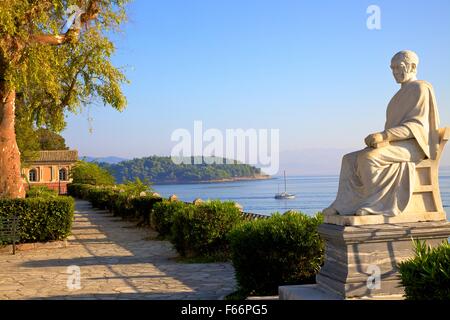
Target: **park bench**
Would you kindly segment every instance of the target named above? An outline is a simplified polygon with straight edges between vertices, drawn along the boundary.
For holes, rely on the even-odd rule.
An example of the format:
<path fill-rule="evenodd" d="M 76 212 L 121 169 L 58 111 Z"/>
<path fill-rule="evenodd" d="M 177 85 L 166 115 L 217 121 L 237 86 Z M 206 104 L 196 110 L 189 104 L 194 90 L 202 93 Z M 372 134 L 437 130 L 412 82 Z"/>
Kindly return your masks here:
<path fill-rule="evenodd" d="M 0 217 L 0 244 L 6 243 L 7 244 L 12 243 L 13 250 L 13 254 L 17 253 L 16 252 L 16 242 L 18 242 L 18 234 L 17 230 L 18 224 L 18 220 L 17 216 L 12 216 L 14 217 Z"/>

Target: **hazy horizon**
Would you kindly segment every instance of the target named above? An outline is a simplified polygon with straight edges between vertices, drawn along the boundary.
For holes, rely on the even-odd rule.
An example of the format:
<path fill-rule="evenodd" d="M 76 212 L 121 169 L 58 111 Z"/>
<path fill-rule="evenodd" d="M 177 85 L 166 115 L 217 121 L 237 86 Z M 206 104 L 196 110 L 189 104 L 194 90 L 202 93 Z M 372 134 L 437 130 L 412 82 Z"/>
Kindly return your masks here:
<path fill-rule="evenodd" d="M 80 154 L 97 157 L 114 156 L 125 158 L 136 158 L 152 155 L 170 155 L 174 145 L 170 136 L 178 128 L 193 130 L 194 121 L 202 120 L 206 129 L 214 128 L 223 132 L 227 129 L 280 129 L 280 170 L 287 170 L 294 174 L 338 172 L 342 156 L 348 152 L 363 149 L 366 135 L 384 130 L 386 106 L 399 87 L 393 79 L 389 66 L 391 57 L 400 50 L 409 49 L 416 51 L 420 58 L 418 77 L 432 83 L 435 89 L 442 126 L 450 126 L 450 59 L 450 45 L 446 33 L 450 28 L 450 2 L 441 0 L 427 1 L 366 1 L 357 0 L 341 2 L 325 0 L 314 2 L 291 0 L 208 1 L 204 0 L 183 1 L 179 0 L 151 1 L 135 0 L 129 7 L 129 22 L 121 34 L 113 36 L 117 51 L 113 59 L 115 64 L 123 67 L 132 84 L 122 87 L 128 100 L 128 108 L 120 113 L 108 107 L 92 105 L 78 115 L 67 114 L 68 127 L 62 132 L 69 146 L 79 150 Z M 367 8 L 373 4 L 379 6 L 381 14 L 381 30 L 367 29 Z M 446 149 L 442 162 L 443 166 L 450 165 L 450 156 Z M 423 21 L 423 16 L 434 17 L 425 24 L 410 21 Z"/>

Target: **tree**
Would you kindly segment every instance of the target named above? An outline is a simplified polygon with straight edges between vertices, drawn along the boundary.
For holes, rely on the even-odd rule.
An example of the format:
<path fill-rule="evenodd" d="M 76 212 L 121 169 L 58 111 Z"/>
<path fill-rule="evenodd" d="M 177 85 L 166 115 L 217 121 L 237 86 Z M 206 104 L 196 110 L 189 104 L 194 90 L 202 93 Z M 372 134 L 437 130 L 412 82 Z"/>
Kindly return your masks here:
<path fill-rule="evenodd" d="M 80 161 L 71 169 L 71 178 L 73 179 L 73 183 L 89 184 L 94 185 L 111 185 L 115 184 L 115 180 L 111 174 L 105 169 L 101 168 L 95 163 L 89 163 L 84 161 Z"/>
<path fill-rule="evenodd" d="M 125 6 L 127 0 L 1 0 L 0 5 L 0 198 L 20 198 L 25 196 L 20 173 L 20 154 L 17 144 L 15 130 L 15 113 L 16 93 L 20 93 L 25 114 L 39 127 L 44 125 L 49 129 L 56 132 L 61 131 L 65 125 L 64 115 L 65 111 L 76 112 L 85 105 L 99 101 L 120 111 L 126 107 L 126 100 L 121 91 L 121 85 L 127 81 L 123 73 L 113 66 L 110 59 L 115 49 L 113 44 L 108 38 L 108 34 L 119 29 L 120 24 L 126 19 Z M 59 31 L 66 21 L 65 17 L 66 9 L 75 4 L 85 12 L 75 11 L 74 22 L 63 34 Z"/>
<path fill-rule="evenodd" d="M 33 122 L 30 118 L 27 112 L 23 112 L 26 110 L 19 103 L 20 99 L 17 99 L 17 106 L 15 112 L 15 128 L 17 145 L 21 155 L 21 162 L 22 166 L 26 166 L 28 162 L 32 161 L 38 158 L 38 152 L 40 149 L 40 145 L 39 140 L 34 127 Z"/>
<path fill-rule="evenodd" d="M 40 128 L 36 130 L 36 134 L 39 142 L 40 148 L 40 150 L 67 150 L 68 148 L 66 145 L 65 140 L 62 136 L 56 133 L 44 128 Z"/>
<path fill-rule="evenodd" d="M 21 166 L 27 166 L 32 161 L 39 157 L 38 151 L 43 150 L 64 150 L 68 149 L 65 143 L 65 140 L 62 136 L 47 129 L 43 128 L 36 129 L 32 121 L 27 113 L 22 111 L 26 110 L 20 104 L 20 99 L 17 99 L 17 105 L 15 113 L 15 128 L 17 145 L 21 155 Z"/>

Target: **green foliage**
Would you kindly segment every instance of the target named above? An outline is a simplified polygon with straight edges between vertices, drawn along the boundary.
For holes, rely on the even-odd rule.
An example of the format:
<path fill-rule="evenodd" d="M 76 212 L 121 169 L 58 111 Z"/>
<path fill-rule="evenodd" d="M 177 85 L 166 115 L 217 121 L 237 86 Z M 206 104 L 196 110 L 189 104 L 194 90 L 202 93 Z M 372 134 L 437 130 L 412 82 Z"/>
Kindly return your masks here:
<path fill-rule="evenodd" d="M 86 194 L 84 198 L 90 201 L 93 207 L 100 209 L 107 209 L 112 211 L 114 200 L 118 193 L 118 190 L 114 189 L 110 187 L 105 187 L 93 186 L 88 189 L 82 189 L 81 193 L 82 192 Z"/>
<path fill-rule="evenodd" d="M 68 148 L 66 145 L 65 140 L 62 136 L 56 133 L 44 128 L 40 128 L 36 130 L 36 134 L 39 142 L 40 148 L 40 150 L 67 150 Z"/>
<path fill-rule="evenodd" d="M 43 186 L 33 186 L 27 191 L 26 196 L 28 198 L 47 198 L 58 197 L 58 195 L 57 191 L 47 188 L 49 187 Z"/>
<path fill-rule="evenodd" d="M 154 156 L 145 158 L 126 161 L 115 164 L 100 163 L 101 166 L 111 172 L 119 183 L 136 178 L 137 177 L 143 180 L 153 181 L 155 183 L 166 183 L 195 182 L 228 179 L 242 177 L 255 177 L 261 175 L 261 169 L 252 166 L 235 162 L 234 164 L 207 164 L 206 161 L 201 164 L 196 165 L 188 164 L 182 164 L 178 165 L 174 163 L 170 157 L 163 157 Z M 220 159 L 221 162 L 225 160 Z"/>
<path fill-rule="evenodd" d="M 155 203 L 151 217 L 151 226 L 158 232 L 160 237 L 170 237 L 174 219 L 175 215 L 183 213 L 187 204 L 180 201 L 169 201 L 165 200 L 156 204 Z"/>
<path fill-rule="evenodd" d="M 119 30 L 119 26 L 126 20 L 125 7 L 127 0 L 96 1 L 99 5 L 99 16 L 81 28 L 79 40 L 57 46 L 36 43 L 30 38 L 34 35 L 57 35 L 66 21 L 65 11 L 70 5 L 77 4 L 83 11 L 91 1 L 85 0 L 59 0 L 39 1 L 3 0 L 0 9 L 0 77 L 6 79 L 9 86 L 22 94 L 28 114 L 38 127 L 45 126 L 55 132 L 61 131 L 66 125 L 64 115 L 65 111 L 78 112 L 82 107 L 99 101 L 120 111 L 126 106 L 126 100 L 120 88 L 127 81 L 122 71 L 112 65 L 111 58 L 115 51 L 114 45 L 107 37 Z"/>
<path fill-rule="evenodd" d="M 185 205 L 184 210 L 174 215 L 171 233 L 171 239 L 177 251 L 184 257 L 202 257 L 211 256 L 221 260 L 227 259 L 229 254 L 229 246 L 227 238 L 228 232 L 243 221 L 242 214 L 233 202 L 210 201 L 199 205 Z"/>
<path fill-rule="evenodd" d="M 138 177 L 133 181 L 127 181 L 122 187 L 125 192 L 128 196 L 137 197 L 141 195 L 143 193 L 147 193 L 152 191 L 152 189 L 148 180 L 141 181 Z"/>
<path fill-rule="evenodd" d="M 399 270 L 401 277 L 401 283 L 405 288 L 406 300 L 450 300 L 450 244 L 446 242 L 436 248 L 432 248 L 425 243 L 415 240 L 415 257 L 399 264 Z"/>
<path fill-rule="evenodd" d="M 142 197 L 137 197 L 132 199 L 131 202 L 137 216 L 141 219 L 142 219 L 142 224 L 146 225 L 150 225 L 152 212 L 157 205 L 162 201 L 162 198 L 151 196 L 144 196 Z"/>
<path fill-rule="evenodd" d="M 74 200 L 69 197 L 50 197 L 46 198 L 7 199 L 0 199 L 0 217 L 10 217 L 14 214 L 19 217 L 18 234 L 21 242 L 44 242 L 57 240 L 61 240 L 70 235 L 74 214 Z"/>
<path fill-rule="evenodd" d="M 128 183 L 127 185 L 111 186 L 97 186 L 82 184 L 77 184 L 73 183 L 68 185 L 68 191 L 70 196 L 90 201 L 95 208 L 103 209 L 107 209 L 116 216 L 119 216 L 125 219 L 139 219 L 141 223 L 148 225 L 150 222 L 150 217 L 153 206 L 162 199 L 148 194 L 144 195 L 141 195 L 142 189 L 141 182 L 137 182 L 133 183 Z M 146 186 L 146 190 L 148 190 L 149 186 Z"/>
<path fill-rule="evenodd" d="M 232 260 L 236 273 L 236 277 L 241 291 L 247 294 L 266 295 L 276 295 L 279 285 L 314 283 L 314 278 L 324 260 L 324 250 L 323 243 L 319 236 L 317 229 L 323 220 L 321 215 L 310 217 L 304 214 L 290 212 L 283 215 L 276 214 L 268 219 L 263 219 L 247 222 L 230 231 L 229 238 L 232 255 Z"/>
<path fill-rule="evenodd" d="M 108 171 L 100 167 L 95 163 L 90 163 L 83 161 L 78 161 L 78 163 L 72 168 L 71 173 L 71 178 L 73 179 L 73 183 L 78 184 L 103 185 L 112 185 L 115 183 L 114 179 Z"/>
<path fill-rule="evenodd" d="M 19 150 L 21 154 L 21 160 L 22 166 L 26 166 L 30 162 L 38 158 L 38 151 L 40 150 L 40 146 L 36 132 L 34 129 L 32 120 L 23 106 L 20 99 L 16 99 L 16 108 L 15 112 L 16 118 L 15 124 L 16 140 Z"/>
<path fill-rule="evenodd" d="M 69 195 L 76 198 L 83 199 L 87 200 L 89 193 L 95 186 L 87 184 L 73 183 L 72 183 L 67 186 Z"/>

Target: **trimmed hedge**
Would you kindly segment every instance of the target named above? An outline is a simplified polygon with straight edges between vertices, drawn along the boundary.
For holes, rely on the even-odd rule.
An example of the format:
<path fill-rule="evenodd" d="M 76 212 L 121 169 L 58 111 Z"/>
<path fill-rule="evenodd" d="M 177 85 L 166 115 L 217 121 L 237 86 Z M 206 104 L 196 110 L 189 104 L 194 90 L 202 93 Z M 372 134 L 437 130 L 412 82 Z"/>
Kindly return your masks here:
<path fill-rule="evenodd" d="M 94 186 L 86 184 L 82 184 L 72 183 L 67 186 L 68 192 L 69 195 L 76 198 L 83 199 L 87 199 L 89 192 L 95 188 Z"/>
<path fill-rule="evenodd" d="M 153 211 L 151 215 L 151 226 L 159 233 L 160 237 L 166 238 L 170 238 L 175 215 L 183 213 L 187 204 L 179 201 L 171 201 L 165 200 L 158 203 L 157 202 L 153 208 Z"/>
<path fill-rule="evenodd" d="M 135 210 L 136 215 L 142 219 L 144 224 L 146 225 L 150 225 L 151 217 L 155 207 L 160 203 L 164 200 L 163 199 L 158 197 L 148 196 L 143 196 L 145 197 L 141 197 L 133 198 L 131 201 L 132 205 Z"/>
<path fill-rule="evenodd" d="M 230 231 L 229 238 L 231 249 L 232 262 L 234 266 L 239 287 L 241 292 L 247 295 L 251 294 L 262 295 L 274 295 L 278 293 L 278 287 L 282 285 L 314 283 L 316 274 L 319 270 L 324 258 L 324 246 L 317 229 L 324 219 L 320 214 L 312 217 L 299 213 L 289 212 L 283 215 L 277 214 L 268 219 L 263 219 L 247 222 Z"/>
<path fill-rule="evenodd" d="M 26 193 L 26 197 L 29 198 L 39 198 L 58 197 L 58 194 L 56 190 L 53 190 L 45 186 L 32 186 Z"/>
<path fill-rule="evenodd" d="M 18 233 L 21 242 L 43 242 L 61 240 L 70 235 L 72 225 L 74 217 L 74 213 L 75 203 L 73 199 L 69 197 L 51 197 L 47 198 L 6 199 L 0 199 L 0 217 L 10 217 L 14 214 L 18 216 L 19 220 Z"/>
<path fill-rule="evenodd" d="M 140 196 L 143 186 L 139 183 L 135 184 L 132 184 L 116 186 L 97 186 L 81 184 L 68 184 L 68 192 L 71 196 L 90 201 L 93 207 L 104 210 L 106 209 L 113 213 L 115 216 L 119 216 L 125 219 L 139 219 L 144 224 L 148 225 L 150 222 L 150 216 L 152 211 L 153 205 L 161 201 L 161 198 L 147 195 L 145 196 Z"/>
<path fill-rule="evenodd" d="M 206 202 L 199 205 L 185 205 L 183 210 L 175 214 L 173 218 L 173 224 L 171 230 L 171 240 L 179 254 L 184 257 L 211 257 L 220 260 L 224 260 L 228 258 L 229 254 L 229 243 L 226 235 L 235 227 L 243 222 L 243 216 L 233 202 L 223 202 L 215 200 Z"/>
<path fill-rule="evenodd" d="M 450 300 L 450 245 L 447 241 L 435 248 L 428 247 L 425 242 L 415 241 L 415 257 L 399 264 L 399 270 L 401 277 L 401 283 L 405 288 L 405 295 L 407 300 Z"/>

